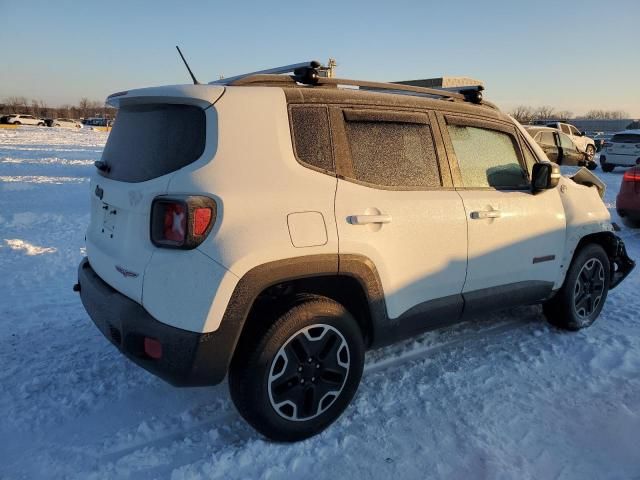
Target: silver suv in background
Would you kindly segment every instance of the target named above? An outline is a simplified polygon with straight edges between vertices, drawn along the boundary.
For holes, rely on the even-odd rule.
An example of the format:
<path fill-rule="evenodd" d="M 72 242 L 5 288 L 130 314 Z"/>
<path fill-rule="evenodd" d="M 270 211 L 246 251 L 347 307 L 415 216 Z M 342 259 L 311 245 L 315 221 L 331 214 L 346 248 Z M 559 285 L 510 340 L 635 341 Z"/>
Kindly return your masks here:
<path fill-rule="evenodd" d="M 579 150 L 587 154 L 587 160 L 592 160 L 596 152 L 595 141 L 591 138 L 587 137 L 585 133 L 580 131 L 573 125 L 561 122 L 551 122 L 546 124 L 547 127 L 556 129 L 569 136 L 574 143 L 576 144 Z"/>

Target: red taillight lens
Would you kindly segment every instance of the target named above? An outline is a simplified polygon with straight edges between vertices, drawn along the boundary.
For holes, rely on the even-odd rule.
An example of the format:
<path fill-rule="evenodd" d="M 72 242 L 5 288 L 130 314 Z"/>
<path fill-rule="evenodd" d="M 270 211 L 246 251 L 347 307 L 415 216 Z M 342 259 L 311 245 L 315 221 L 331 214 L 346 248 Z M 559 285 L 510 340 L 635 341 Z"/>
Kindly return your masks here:
<path fill-rule="evenodd" d="M 640 182 L 640 171 L 639 171 L 635 169 L 630 169 L 625 172 L 623 177 L 623 181 L 632 182 Z"/>
<path fill-rule="evenodd" d="M 210 224 L 212 215 L 212 209 L 204 207 L 206 208 L 195 208 L 193 218 L 193 231 L 194 235 L 203 235 L 207 230 Z"/>
<path fill-rule="evenodd" d="M 215 201 L 207 197 L 197 196 L 169 196 L 165 197 L 158 197 L 152 202 L 150 231 L 152 243 L 156 246 L 167 248 L 190 249 L 196 248 L 207 236 L 211 230 L 215 221 L 217 210 Z"/>

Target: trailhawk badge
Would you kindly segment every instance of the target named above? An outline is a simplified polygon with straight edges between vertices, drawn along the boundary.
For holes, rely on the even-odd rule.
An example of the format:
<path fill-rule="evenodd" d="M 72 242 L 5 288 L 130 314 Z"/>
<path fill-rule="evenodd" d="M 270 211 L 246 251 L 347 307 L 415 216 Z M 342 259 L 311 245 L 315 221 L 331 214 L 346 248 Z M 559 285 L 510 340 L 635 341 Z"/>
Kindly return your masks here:
<path fill-rule="evenodd" d="M 129 277 L 131 278 L 135 278 L 139 276 L 139 274 L 128 270 L 116 264 L 115 268 L 118 272 L 122 274 L 125 278 Z"/>

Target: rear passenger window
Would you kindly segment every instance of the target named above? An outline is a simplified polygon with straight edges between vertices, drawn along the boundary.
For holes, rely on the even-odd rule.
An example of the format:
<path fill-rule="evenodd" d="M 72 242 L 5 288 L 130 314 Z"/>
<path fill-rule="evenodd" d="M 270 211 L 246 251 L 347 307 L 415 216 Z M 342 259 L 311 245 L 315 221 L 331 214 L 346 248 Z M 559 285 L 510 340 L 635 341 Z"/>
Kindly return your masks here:
<path fill-rule="evenodd" d="M 555 146 L 554 136 L 553 132 L 544 131 L 539 134 L 539 143 L 542 144 L 551 146 Z"/>
<path fill-rule="evenodd" d="M 511 135 L 499 131 L 476 127 L 455 125 L 449 124 L 448 129 L 458 162 L 464 186 L 472 188 L 523 188 L 528 187 L 528 178 L 519 161 L 515 139 Z"/>
<path fill-rule="evenodd" d="M 293 142 L 295 153 L 298 159 L 303 162 L 314 167 L 332 172 L 335 171 L 332 152 L 327 108 L 322 106 L 292 106 L 290 110 Z"/>
<path fill-rule="evenodd" d="M 390 187 L 440 187 L 441 182 L 431 129 L 428 124 L 387 121 L 346 120 L 345 125 L 355 179 L 371 184 Z"/>

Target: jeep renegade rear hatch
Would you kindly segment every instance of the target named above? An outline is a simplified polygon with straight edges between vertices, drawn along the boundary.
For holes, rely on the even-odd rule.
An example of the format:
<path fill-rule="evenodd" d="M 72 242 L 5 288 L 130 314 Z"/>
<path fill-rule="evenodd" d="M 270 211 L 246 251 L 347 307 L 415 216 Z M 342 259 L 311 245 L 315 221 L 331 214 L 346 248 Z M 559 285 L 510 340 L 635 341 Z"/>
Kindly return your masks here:
<path fill-rule="evenodd" d="M 110 179 L 125 182 L 140 182 L 152 179 L 177 170 L 197 160 L 203 153 L 206 137 L 206 123 L 204 110 L 194 105 L 152 103 L 125 106 L 121 107 L 103 154 L 101 175 Z"/>

